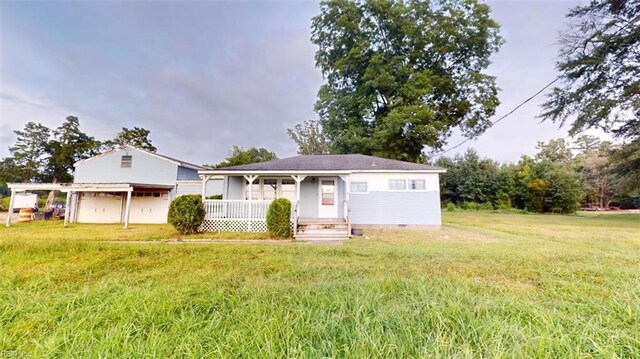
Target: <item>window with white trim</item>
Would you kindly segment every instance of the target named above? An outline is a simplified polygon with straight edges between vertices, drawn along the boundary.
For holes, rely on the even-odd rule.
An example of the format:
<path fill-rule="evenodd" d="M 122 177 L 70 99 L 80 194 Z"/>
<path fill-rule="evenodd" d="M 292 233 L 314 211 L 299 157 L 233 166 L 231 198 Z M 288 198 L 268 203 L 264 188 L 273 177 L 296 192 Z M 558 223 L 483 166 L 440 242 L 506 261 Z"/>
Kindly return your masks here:
<path fill-rule="evenodd" d="M 351 182 L 350 185 L 350 192 L 355 193 L 366 193 L 367 191 L 367 182 Z"/>
<path fill-rule="evenodd" d="M 402 180 L 395 179 L 391 179 L 390 181 L 389 179 L 389 190 L 406 190 L 406 180 L 402 179 Z"/>
<path fill-rule="evenodd" d="M 425 180 L 408 180 L 408 184 L 409 184 L 408 188 L 411 190 L 425 190 Z"/>

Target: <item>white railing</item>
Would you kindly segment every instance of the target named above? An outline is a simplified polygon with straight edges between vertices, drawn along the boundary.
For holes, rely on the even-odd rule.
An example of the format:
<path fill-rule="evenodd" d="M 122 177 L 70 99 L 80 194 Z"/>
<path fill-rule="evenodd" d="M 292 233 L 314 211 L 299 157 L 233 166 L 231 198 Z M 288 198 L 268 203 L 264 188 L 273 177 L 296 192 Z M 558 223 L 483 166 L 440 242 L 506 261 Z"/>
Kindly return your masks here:
<path fill-rule="evenodd" d="M 299 206 L 297 201 L 293 201 L 292 204 L 291 216 L 293 235 L 294 239 L 297 234 L 297 228 L 299 220 Z"/>
<path fill-rule="evenodd" d="M 205 214 L 205 220 L 235 220 L 242 219 L 265 220 L 268 208 L 271 201 L 269 200 L 256 200 L 252 201 L 244 200 L 204 200 Z"/>

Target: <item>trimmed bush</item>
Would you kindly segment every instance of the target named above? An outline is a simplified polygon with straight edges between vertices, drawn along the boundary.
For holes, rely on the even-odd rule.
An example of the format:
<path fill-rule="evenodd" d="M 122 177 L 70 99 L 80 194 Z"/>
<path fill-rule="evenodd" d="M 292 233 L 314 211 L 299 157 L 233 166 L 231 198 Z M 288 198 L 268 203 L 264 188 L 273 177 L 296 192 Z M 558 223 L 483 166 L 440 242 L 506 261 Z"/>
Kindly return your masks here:
<path fill-rule="evenodd" d="M 268 208 L 266 220 L 267 228 L 270 235 L 276 238 L 287 238 L 291 236 L 290 220 L 291 216 L 291 202 L 285 198 L 278 198 L 273 201 Z"/>
<path fill-rule="evenodd" d="M 181 234 L 190 234 L 197 233 L 205 217 L 205 209 L 200 195 L 182 195 L 173 200 L 170 205 L 168 213 L 168 222 L 174 226 Z"/>

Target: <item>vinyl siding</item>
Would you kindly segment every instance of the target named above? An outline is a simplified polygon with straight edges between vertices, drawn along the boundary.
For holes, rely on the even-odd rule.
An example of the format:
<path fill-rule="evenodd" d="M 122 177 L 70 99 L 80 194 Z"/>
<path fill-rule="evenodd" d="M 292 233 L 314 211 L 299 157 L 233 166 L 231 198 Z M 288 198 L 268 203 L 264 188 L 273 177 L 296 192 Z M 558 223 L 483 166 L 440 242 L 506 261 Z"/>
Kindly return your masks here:
<path fill-rule="evenodd" d="M 187 194 L 195 194 L 202 195 L 202 180 L 194 180 L 192 181 L 178 181 L 176 189 L 176 196 Z M 222 194 L 223 184 L 223 179 L 212 179 L 206 182 L 206 187 L 205 196 L 209 196 L 218 194 Z"/>
<path fill-rule="evenodd" d="M 180 166 L 178 166 L 177 179 L 178 180 L 199 180 L 200 178 L 197 170 L 192 169 Z"/>
<path fill-rule="evenodd" d="M 439 192 L 410 192 L 370 192 L 366 194 L 351 194 L 349 202 L 351 213 L 351 221 L 353 225 L 361 224 L 398 225 L 441 225 L 441 216 Z"/>
<path fill-rule="evenodd" d="M 96 157 L 78 164 L 75 169 L 74 178 L 74 183 L 116 183 L 121 182 L 174 185 L 178 171 L 177 164 L 167 161 L 137 150 L 126 150 L 122 149 L 102 156 Z M 121 168 L 121 157 L 126 154 L 133 156 L 131 168 Z"/>
<path fill-rule="evenodd" d="M 240 176 L 225 176 L 223 184 L 223 199 L 228 200 L 240 200 L 244 199 L 243 196 L 243 184 L 244 178 Z"/>
<path fill-rule="evenodd" d="M 351 211 L 351 220 L 353 224 L 394 225 L 441 225 L 441 218 L 439 184 L 438 173 L 421 173 L 399 172 L 397 173 L 355 173 L 350 176 L 350 182 L 367 182 L 367 193 L 349 193 L 349 204 Z M 389 183 L 390 179 L 411 180 L 425 180 L 425 190 L 407 190 L 389 191 Z"/>

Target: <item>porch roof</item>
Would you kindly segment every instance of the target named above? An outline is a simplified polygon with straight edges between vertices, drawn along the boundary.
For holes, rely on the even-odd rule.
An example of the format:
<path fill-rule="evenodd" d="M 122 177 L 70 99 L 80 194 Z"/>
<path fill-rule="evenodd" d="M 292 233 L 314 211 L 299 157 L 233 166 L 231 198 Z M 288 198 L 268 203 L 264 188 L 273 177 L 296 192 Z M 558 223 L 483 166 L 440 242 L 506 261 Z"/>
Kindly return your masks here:
<path fill-rule="evenodd" d="M 314 155 L 298 156 L 270 161 L 228 167 L 210 170 L 198 171 L 202 174 L 223 174 L 228 175 L 239 174 L 346 174 L 356 172 L 419 172 L 442 173 L 447 170 L 433 166 L 357 154 L 346 154 L 344 155 Z"/>

